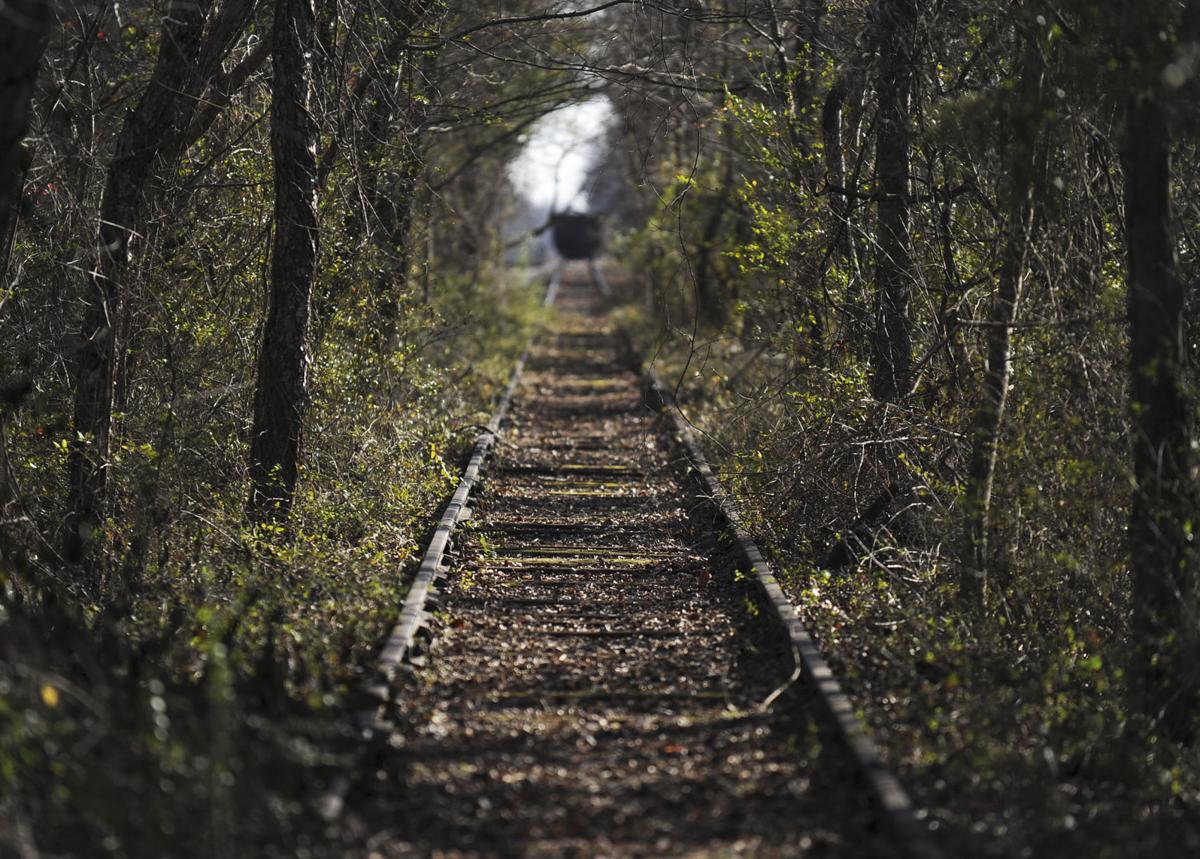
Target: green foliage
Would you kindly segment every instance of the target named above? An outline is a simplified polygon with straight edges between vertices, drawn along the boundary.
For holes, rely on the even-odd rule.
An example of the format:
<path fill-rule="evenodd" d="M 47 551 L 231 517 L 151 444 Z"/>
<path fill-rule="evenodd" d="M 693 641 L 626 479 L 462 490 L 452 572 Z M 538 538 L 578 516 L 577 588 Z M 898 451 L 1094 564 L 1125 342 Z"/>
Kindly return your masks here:
<path fill-rule="evenodd" d="M 478 130 L 467 122 L 435 152 L 461 168 L 432 201 L 426 186 L 446 171 L 395 118 L 392 145 L 367 152 L 358 130 L 341 128 L 343 80 L 314 109 L 327 141 L 341 133 L 341 153 L 321 194 L 321 257 L 313 297 L 308 403 L 298 493 L 287 523 L 252 526 L 245 519 L 247 419 L 255 385 L 272 212 L 267 80 L 255 76 L 169 176 L 139 241 L 123 304 L 122 359 L 108 477 L 109 505 L 94 561 L 70 565 L 59 556 L 68 443 L 72 437 L 71 369 L 82 287 L 106 157 L 125 108 L 155 61 L 154 27 L 139 8 L 127 19 L 143 36 L 94 46 L 91 73 L 121 96 L 89 113 L 97 137 L 81 142 L 70 124 L 39 154 L 28 180 L 37 202 L 17 234 L 0 327 L 0 378 L 27 371 L 34 379 L 27 397 L 0 405 L 0 846 L 79 856 L 299 856 L 327 849 L 311 802 L 359 740 L 353 727 L 365 669 L 393 623 L 427 531 L 531 332 L 540 323 L 542 282 L 501 268 L 497 226 L 506 215 L 504 162 L 516 148 L 512 116 L 495 110 Z M 440 110 L 480 107 L 481 88 L 441 81 L 463 99 L 458 106 L 439 96 Z M 349 62 L 364 63 L 376 46 L 370 39 L 340 47 Z M 479 222 L 466 224 L 454 206 L 468 199 Z M 64 45 L 74 45 L 73 23 L 64 21 Z M 404 88 L 423 111 L 431 98 Z M 517 93 L 529 82 L 514 74 L 508 81 Z M 67 103 L 84 97 L 68 82 Z"/>
<path fill-rule="evenodd" d="M 12 584 L 27 602 L 10 603 L 0 634 L 2 652 L 28 654 L 21 662 L 0 659 L 0 775 L 13 819 L 27 822 L 40 848 L 72 852 L 72 845 L 93 842 L 115 855 L 201 855 L 240 853 L 251 843 L 275 843 L 282 854 L 323 836 L 298 819 L 338 746 L 350 747 L 347 714 L 356 704 L 361 671 L 394 621 L 429 521 L 457 477 L 459 465 L 540 314 L 539 283 L 497 274 L 491 291 L 465 296 L 463 284 L 438 284 L 437 302 L 407 306 L 396 351 L 381 356 L 351 308 L 340 313 L 315 361 L 310 433 L 297 501 L 288 525 L 248 527 L 241 516 L 242 471 L 183 473 L 196 454 L 170 443 L 158 448 L 124 434 L 114 459 L 132 502 L 166 480 L 186 503 L 167 518 L 137 508 L 129 521 L 110 520 L 107 538 L 117 565 L 139 565 L 138 585 L 123 615 L 76 616 L 52 626 L 26 576 Z M 74 638 L 104 642 L 92 660 L 65 669 L 61 661 Z M 49 459 L 17 457 L 22 483 L 63 465 L 61 453 Z M 59 450 L 35 430 L 27 443 Z M 57 638 L 27 643 L 54 627 Z"/>
<path fill-rule="evenodd" d="M 835 83 L 850 87 L 841 120 L 845 192 L 831 191 L 820 109 L 793 112 L 765 73 L 762 91 L 712 100 L 703 121 L 709 133 L 698 157 L 665 143 L 654 150 L 662 177 L 688 170 L 688 193 L 660 193 L 645 224 L 622 245 L 655 300 L 627 310 L 637 344 L 679 394 L 725 484 L 733 490 L 751 528 L 774 557 L 786 586 L 894 761 L 962 854 L 1066 853 L 1187 855 L 1200 840 L 1194 821 L 1200 797 L 1195 750 L 1165 742 L 1128 707 L 1130 584 L 1125 532 L 1130 513 L 1126 399 L 1125 254 L 1117 159 L 1117 110 L 1134 80 L 1119 63 L 1098 77 L 1096 59 L 1110 47 L 1086 36 L 1102 30 L 1123 49 L 1132 43 L 1112 28 L 1135 8 L 1092 3 L 1060 18 L 1035 3 L 1015 12 L 985 3 L 925 31 L 912 143 L 912 322 L 917 389 L 897 407 L 871 399 L 866 358 L 874 315 L 871 73 L 855 66 L 862 35 L 833 18 L 822 37 L 838 67 L 817 63 L 810 76 L 816 106 Z M 1013 340 L 1013 371 L 992 499 L 990 593 L 984 614 L 965 612 L 957 595 L 961 501 L 995 283 L 1000 271 L 1014 146 L 1035 148 L 1037 225 Z M 731 315 L 717 322 L 696 313 L 689 283 L 714 198 L 699 193 L 732 158 L 736 205 L 718 240 L 720 256 L 733 264 L 721 286 Z M 1174 178 L 1175 194 L 1194 197 L 1187 146 Z M 1178 59 L 1173 22 L 1155 56 Z M 745 61 L 758 63 L 766 42 L 748 38 Z M 1181 236 L 1194 232 L 1194 212 L 1180 215 Z M 1033 63 L 1039 75 L 1017 82 L 1020 63 Z M 859 518 L 882 497 L 883 512 L 865 523 Z M 1167 13 L 1156 5 L 1137 31 Z"/>

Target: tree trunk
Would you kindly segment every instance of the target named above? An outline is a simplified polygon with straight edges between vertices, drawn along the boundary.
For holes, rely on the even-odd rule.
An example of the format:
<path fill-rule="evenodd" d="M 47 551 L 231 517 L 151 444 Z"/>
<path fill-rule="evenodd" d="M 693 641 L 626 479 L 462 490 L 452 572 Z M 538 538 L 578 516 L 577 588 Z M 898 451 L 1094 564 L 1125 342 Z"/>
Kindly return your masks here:
<path fill-rule="evenodd" d="M 424 165 L 416 146 L 417 128 L 405 126 L 404 161 L 392 188 L 393 198 L 388 220 L 384 227 L 384 235 L 387 245 L 395 260 L 395 271 L 380 274 L 375 283 L 381 318 L 380 342 L 383 354 L 391 354 L 398 346 L 400 311 L 400 300 L 407 288 L 412 253 L 411 244 L 412 224 L 418 186 Z"/>
<path fill-rule="evenodd" d="M 115 374 L 124 285 L 134 243 L 143 232 L 147 193 L 165 145 L 188 125 L 195 100 L 185 95 L 192 89 L 209 3 L 195 0 L 172 0 L 163 18 L 158 59 L 150 82 L 137 107 L 127 115 L 108 169 L 101 203 L 96 260 L 87 280 L 87 300 L 75 366 L 74 437 L 68 455 L 68 506 L 64 549 L 68 558 L 82 560 L 104 515 Z"/>
<path fill-rule="evenodd" d="M 309 111 L 316 18 L 311 0 L 278 0 L 275 5 L 271 139 L 275 176 L 274 237 L 271 268 L 271 293 L 258 367 L 249 462 L 251 483 L 247 512 L 258 521 L 275 521 L 285 517 L 290 509 L 296 481 L 307 395 L 308 335 L 311 291 L 318 249 L 318 232 L 316 214 L 317 178 L 317 127 Z"/>
<path fill-rule="evenodd" d="M 1000 278 L 993 298 L 986 338 L 986 355 L 981 396 L 973 421 L 971 435 L 972 448 L 963 499 L 964 523 L 960 561 L 959 595 L 965 605 L 978 612 L 984 605 L 990 563 L 991 505 L 999 442 L 1011 377 L 1011 327 L 1017 316 L 1024 278 L 1027 254 L 1033 231 L 1035 212 L 1034 201 L 1037 148 L 1043 125 L 1041 56 L 1033 35 L 1027 35 L 1019 82 L 1001 132 L 1009 134 L 1004 245 Z"/>
<path fill-rule="evenodd" d="M 853 208 L 846 183 L 857 184 L 859 165 L 852 177 L 847 170 L 847 149 L 858 145 L 858 132 L 862 111 L 863 84 L 857 68 L 847 67 L 840 70 L 823 103 L 821 124 L 829 205 L 829 245 L 825 253 L 829 261 L 837 261 L 847 279 L 847 288 L 842 296 L 844 321 L 849 330 L 841 335 L 860 347 L 872 340 L 868 303 L 864 294 L 859 257 L 853 222 Z M 848 109 L 847 100 L 853 97 Z"/>
<path fill-rule="evenodd" d="M 848 234 L 845 224 L 848 208 L 848 199 L 845 192 L 846 170 L 842 129 L 843 113 L 847 84 L 843 77 L 839 76 L 829 90 L 823 103 L 821 123 L 831 226 L 829 231 L 832 236 L 833 251 L 841 260 L 848 257 Z"/>
<path fill-rule="evenodd" d="M 1130 340 L 1130 396 L 1134 486 L 1129 533 L 1132 572 L 1135 661 L 1130 674 L 1133 706 L 1156 721 L 1167 736 L 1186 740 L 1195 721 L 1200 660 L 1200 637 L 1197 632 L 1197 561 L 1192 538 L 1198 522 L 1191 421 L 1192 407 L 1185 381 L 1184 321 L 1185 287 L 1179 274 L 1171 225 L 1170 174 L 1170 135 L 1164 107 L 1154 95 L 1135 94 L 1128 105 L 1121 148 L 1128 257 L 1128 317 Z"/>
<path fill-rule="evenodd" d="M 393 272 L 381 272 L 375 283 L 381 317 L 380 342 L 384 356 L 393 353 L 398 346 L 400 298 L 406 293 L 412 257 L 412 230 L 419 186 L 425 168 L 421 141 L 427 113 L 426 100 L 420 95 L 420 79 L 413 58 L 405 57 L 403 74 L 393 101 L 404 100 L 399 106 L 399 135 L 403 139 L 393 146 L 402 152 L 399 170 L 390 190 L 392 199 L 389 207 L 378 207 L 377 211 L 386 211 L 388 216 L 381 225 L 381 234 L 387 248 L 395 260 Z M 420 22 L 429 20 L 430 10 L 424 6 L 413 5 L 413 14 L 418 17 L 404 19 L 405 35 L 413 33 Z M 394 118 L 389 111 L 385 127 L 388 140 L 393 136 L 390 129 Z M 389 382 L 389 392 L 395 387 Z"/>
<path fill-rule="evenodd" d="M 719 326 L 726 321 L 726 298 L 714 281 L 713 262 L 714 250 L 718 244 L 728 204 L 728 196 L 734 180 L 734 158 L 726 156 L 722 171 L 722 177 L 703 230 L 697 250 L 694 276 L 697 303 L 704 318 L 712 326 Z"/>
<path fill-rule="evenodd" d="M 340 157 L 342 142 L 368 95 L 375 93 L 367 110 L 360 161 L 371 165 L 366 194 L 370 204 L 366 232 L 395 260 L 395 267 L 381 269 L 375 279 L 380 325 L 375 333 L 383 355 L 395 350 L 399 313 L 399 296 L 405 292 L 412 254 L 410 236 L 417 191 L 424 165 L 420 150 L 420 137 L 427 109 L 427 99 L 419 97 L 420 83 L 415 60 L 407 47 L 419 31 L 437 23 L 438 5 L 428 0 L 406 0 L 395 7 L 397 34 L 372 60 L 368 67 L 377 71 L 362 74 L 351 93 L 350 102 L 339 122 L 340 133 L 333 135 L 318 161 L 318 189 L 322 193 Z M 327 296 L 317 301 L 317 345 L 323 340 L 327 324 L 344 292 L 343 284 L 335 283 Z M 390 157 L 396 149 L 402 152 L 399 170 L 393 181 L 386 170 L 376 163 L 382 153 Z M 404 138 L 398 143 L 393 142 L 398 135 Z"/>
<path fill-rule="evenodd" d="M 24 175 L 28 156 L 22 144 L 28 125 L 31 98 L 52 17 L 49 3 L 44 0 L 10 0 L 0 12 L 0 56 L 6 58 L 0 72 L 0 278 L 5 272 L 18 216 Z"/>
<path fill-rule="evenodd" d="M 31 99 L 52 18 L 49 3 L 44 0 L 11 0 L 0 12 L 0 56 L 7 58 L 5 67 L 0 70 L 0 288 L 3 284 L 17 223 L 28 156 L 22 142 L 28 127 Z M 10 471 L 5 440 L 5 415 L 0 414 L 0 515 L 9 520 L 8 506 L 14 493 L 8 478 Z M 32 387 L 32 377 L 23 374 L 0 380 L 0 396 L 7 405 L 18 403 Z M 0 543 L 0 556 L 10 563 L 10 545 L 5 537 Z"/>
<path fill-rule="evenodd" d="M 1008 219 L 1000 278 L 993 300 L 987 335 L 987 356 L 983 374 L 982 393 L 973 421 L 971 435 L 972 447 L 963 502 L 965 521 L 961 559 L 960 598 L 973 609 L 982 609 L 987 581 L 990 557 L 991 501 L 997 460 L 999 436 L 1004 416 L 1011 376 L 1011 326 L 1016 318 L 1022 291 L 1027 251 L 1032 232 L 1034 212 L 1031 182 L 1023 182 L 1024 187 L 1013 191 L 1018 195 Z"/>
<path fill-rule="evenodd" d="M 910 108 L 918 11 L 917 0 L 881 0 L 877 9 L 881 64 L 877 87 L 878 109 L 876 144 L 876 168 L 879 199 L 877 206 L 877 242 L 875 280 L 876 321 L 872 345 L 872 392 L 878 400 L 895 401 L 909 393 L 912 375 L 912 351 L 908 307 L 912 276 L 909 188 L 911 132 Z"/>

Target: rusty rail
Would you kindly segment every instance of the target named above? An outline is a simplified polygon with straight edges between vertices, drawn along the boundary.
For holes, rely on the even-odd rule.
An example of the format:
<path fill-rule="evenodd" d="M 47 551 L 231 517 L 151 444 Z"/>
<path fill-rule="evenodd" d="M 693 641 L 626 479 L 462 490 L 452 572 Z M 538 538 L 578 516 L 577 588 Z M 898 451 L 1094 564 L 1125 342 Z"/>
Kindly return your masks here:
<path fill-rule="evenodd" d="M 676 440 L 685 453 L 691 468 L 732 539 L 744 572 L 750 573 L 758 586 L 761 598 L 790 640 L 794 671 L 789 683 L 800 679 L 810 684 L 828 720 L 832 723 L 866 781 L 884 820 L 899 842 L 903 853 L 913 859 L 944 859 L 942 851 L 934 844 L 911 799 L 895 775 L 886 765 L 850 700 L 841 687 L 811 634 L 802 623 L 756 543 L 744 528 L 729 495 L 717 479 L 676 401 L 673 391 L 664 384 L 654 368 L 650 367 L 645 374 L 654 399 L 652 403 L 670 420 Z"/>
<path fill-rule="evenodd" d="M 718 481 L 670 389 L 666 387 L 652 367 L 645 373 L 657 407 L 670 421 L 676 439 L 704 493 L 731 538 L 742 570 L 750 574 L 758 589 L 759 596 L 788 639 L 794 670 L 787 683 L 768 700 L 776 700 L 781 690 L 798 680 L 809 684 L 826 720 L 835 730 L 865 782 L 882 821 L 896 839 L 897 854 L 917 859 L 944 859 L 906 791 L 883 760 L 869 734 L 808 630 L 804 626 L 757 545 L 741 524 L 741 520 L 727 492 Z M 371 746 L 390 732 L 386 714 L 392 702 L 395 680 L 403 665 L 418 654 L 423 631 L 428 629 L 429 607 L 437 595 L 437 586 L 448 572 L 444 561 L 457 525 L 470 515 L 469 501 L 483 466 L 496 441 L 529 354 L 529 346 L 518 361 L 490 422 L 478 437 L 464 473 L 433 534 L 394 627 L 375 662 L 372 679 L 367 687 L 372 703 L 355 717 L 362 736 L 353 765 L 342 770 L 322 797 L 318 810 L 327 821 L 338 817 L 356 773 Z M 547 306 L 553 304 L 561 277 L 561 268 L 550 277 L 544 301 Z M 596 288 L 608 298 L 611 294 L 597 265 L 589 265 Z"/>
<path fill-rule="evenodd" d="M 408 591 L 397 621 L 372 666 L 371 676 L 365 685 L 371 703 L 353 717 L 361 738 L 354 764 L 359 764 L 374 740 L 387 734 L 390 728 L 386 718 L 386 710 L 392 703 L 395 680 L 403 664 L 414 656 L 422 632 L 428 629 L 429 606 L 437 597 L 437 585 L 449 571 L 444 561 L 456 527 L 470 515 L 469 498 L 478 482 L 482 468 L 500 434 L 500 426 L 507 412 L 537 334 L 535 332 L 514 367 L 507 385 L 485 430 L 477 436 L 473 450 L 455 491 L 447 502 Z M 327 822 L 336 819 L 343 809 L 345 798 L 353 782 L 355 766 L 341 768 L 329 787 L 318 800 L 318 812 Z M 543 307 L 552 307 L 561 281 L 562 269 L 560 265 L 551 273 L 543 300 Z"/>

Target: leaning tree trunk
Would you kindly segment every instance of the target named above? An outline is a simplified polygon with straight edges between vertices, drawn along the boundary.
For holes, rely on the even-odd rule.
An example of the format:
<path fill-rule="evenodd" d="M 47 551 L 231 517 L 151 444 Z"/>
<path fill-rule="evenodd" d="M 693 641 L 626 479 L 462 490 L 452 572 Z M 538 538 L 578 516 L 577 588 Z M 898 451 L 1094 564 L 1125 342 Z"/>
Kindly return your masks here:
<path fill-rule="evenodd" d="M 275 175 L 274 236 L 271 270 L 271 293 L 258 367 L 249 462 L 251 483 L 247 512 L 258 521 L 274 521 L 285 517 L 290 509 L 296 482 L 307 396 L 308 335 L 311 291 L 318 249 L 317 202 L 317 125 L 309 112 L 315 27 L 312 0 L 277 0 L 275 7 L 271 139 Z"/>
<path fill-rule="evenodd" d="M 878 400 L 896 401 L 910 391 L 912 374 L 912 351 L 908 304 L 913 275 L 911 255 L 909 181 L 911 136 L 911 96 L 918 11 L 917 0 L 881 0 L 877 10 L 881 60 L 877 86 L 878 112 L 876 140 L 877 208 L 877 244 L 875 276 L 876 321 L 872 339 L 872 392 Z"/>
<path fill-rule="evenodd" d="M 15 228 L 22 191 L 22 180 L 28 156 L 22 144 L 28 125 L 31 98 L 51 19 L 50 4 L 45 0 L 10 0 L 0 10 L 0 57 L 6 58 L 0 70 L 0 277 L 4 273 Z"/>
<path fill-rule="evenodd" d="M 1128 317 L 1130 341 L 1130 396 L 1134 486 L 1129 533 L 1132 570 L 1135 659 L 1130 675 L 1134 707 L 1158 722 L 1165 735 L 1187 739 L 1196 720 L 1200 666 L 1200 641 L 1197 630 L 1197 559 L 1193 536 L 1198 524 L 1191 415 L 1194 407 L 1186 391 L 1184 333 L 1185 286 L 1180 276 L 1171 227 L 1170 172 L 1170 133 L 1163 105 L 1152 95 L 1134 95 L 1127 109 L 1121 151 L 1123 169 L 1128 266 Z"/>
<path fill-rule="evenodd" d="M 202 35 L 209 4 L 203 0 L 172 0 L 163 18 L 158 59 L 151 80 L 137 107 L 127 115 L 108 169 L 101 203 L 95 264 L 87 279 L 87 301 L 75 364 L 74 431 L 68 458 L 68 496 L 65 549 L 68 558 L 82 560 L 104 515 L 115 375 L 125 276 L 128 270 L 134 241 L 143 231 L 147 192 L 165 145 L 174 139 L 191 118 L 194 100 L 183 95 L 189 91 L 202 46 Z"/>

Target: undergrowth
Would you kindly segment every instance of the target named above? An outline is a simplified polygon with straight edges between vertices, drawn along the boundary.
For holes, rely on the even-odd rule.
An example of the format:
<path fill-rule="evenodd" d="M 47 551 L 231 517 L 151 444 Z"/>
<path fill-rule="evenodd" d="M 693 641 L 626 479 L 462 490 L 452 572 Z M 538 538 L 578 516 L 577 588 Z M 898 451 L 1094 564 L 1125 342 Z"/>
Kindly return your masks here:
<path fill-rule="evenodd" d="M 1069 343 L 1073 332 L 1027 334 L 1019 344 L 1011 416 L 1005 427 L 995 499 L 996 580 L 985 615 L 965 611 L 957 596 L 957 551 L 969 408 L 958 400 L 931 409 L 879 403 L 871 397 L 862 360 L 835 348 L 809 363 L 791 331 L 774 330 L 739 312 L 718 335 L 702 324 L 696 337 L 684 303 L 647 308 L 641 281 L 612 276 L 627 302 L 622 314 L 638 348 L 678 395 L 723 483 L 731 489 L 752 532 L 772 559 L 789 594 L 886 752 L 956 855 L 1191 856 L 1200 848 L 1200 758 L 1195 750 L 1162 741 L 1126 707 L 1129 588 L 1124 538 L 1129 482 L 1125 439 L 1098 429 L 1121 424 L 1122 367 L 1088 364 Z"/>
<path fill-rule="evenodd" d="M 410 298 L 390 351 L 359 334 L 376 321 L 370 302 L 351 303 L 328 323 L 314 360 L 305 454 L 293 515 L 286 526 L 249 526 L 242 514 L 245 480 L 239 402 L 225 403 L 226 390 L 179 393 L 157 420 L 124 425 L 114 476 L 119 507 L 130 514 L 108 522 L 104 557 L 90 570 L 63 563 L 53 547 L 54 508 L 33 506 L 61 496 L 59 430 L 39 407 L 5 415 L 6 490 L 31 514 L 1 533 L 0 668 L 0 855 L 160 856 L 319 855 L 326 849 L 311 802 L 357 741 L 351 719 L 370 660 L 396 617 L 410 568 L 476 434 L 487 418 L 539 316 L 542 281 L 498 272 L 488 287 L 437 281 L 429 304 Z M 198 404 L 209 410 L 203 420 L 171 414 Z M 177 419 L 191 429 L 186 439 L 173 431 Z"/>

